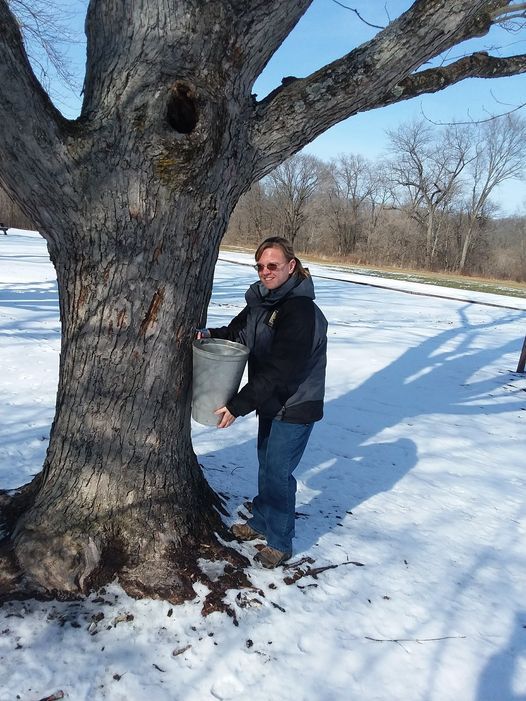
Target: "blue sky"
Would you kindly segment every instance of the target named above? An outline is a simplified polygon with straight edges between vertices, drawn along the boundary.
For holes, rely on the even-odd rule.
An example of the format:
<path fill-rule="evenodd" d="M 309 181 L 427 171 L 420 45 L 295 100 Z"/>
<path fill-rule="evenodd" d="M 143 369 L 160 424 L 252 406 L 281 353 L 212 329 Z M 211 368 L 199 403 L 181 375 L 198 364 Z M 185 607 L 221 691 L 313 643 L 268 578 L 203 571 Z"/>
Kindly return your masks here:
<path fill-rule="evenodd" d="M 466 121 L 470 119 L 480 119 L 509 110 L 526 100 L 526 75 L 490 80 L 473 79 L 463 82 L 444 91 L 357 115 L 335 126 L 306 147 L 305 151 L 327 160 L 343 153 L 358 153 L 371 158 L 381 158 L 387 147 L 386 131 L 412 119 L 425 116 L 435 122 Z M 312 5 L 269 63 L 255 85 L 254 90 L 260 99 L 279 84 L 284 76 L 305 76 L 329 62 L 342 56 L 374 35 L 378 30 L 369 27 L 359 20 L 356 14 L 342 7 L 332 0 L 314 0 Z M 526 35 L 512 34 L 500 30 L 451 51 L 450 59 L 458 58 L 465 50 L 488 50 L 493 54 L 526 53 Z M 411 6 L 410 0 L 343 0 L 344 4 L 354 7 L 368 22 L 384 26 Z M 498 197 L 503 212 L 526 211 L 526 188 L 524 182 L 511 181 L 499 188 Z M 62 94 L 57 103 L 67 117 L 76 117 L 80 109 L 81 99 L 79 95 L 67 95 L 53 81 L 53 87 Z M 83 34 L 83 25 L 86 0 L 71 0 L 66 4 L 72 16 L 72 25 L 79 36 Z M 80 43 L 69 47 L 71 64 L 81 83 L 84 65 L 84 44 Z M 526 109 L 520 112 L 526 117 Z"/>

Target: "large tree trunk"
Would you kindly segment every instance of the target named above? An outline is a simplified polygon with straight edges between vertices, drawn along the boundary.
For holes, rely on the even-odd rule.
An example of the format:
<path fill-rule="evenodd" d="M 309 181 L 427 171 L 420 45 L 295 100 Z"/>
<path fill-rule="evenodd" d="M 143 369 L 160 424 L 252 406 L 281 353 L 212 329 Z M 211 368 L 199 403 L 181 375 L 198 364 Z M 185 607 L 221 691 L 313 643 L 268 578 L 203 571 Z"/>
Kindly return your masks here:
<path fill-rule="evenodd" d="M 68 237 L 72 248 L 50 249 L 58 274 L 63 332 L 57 410 L 44 468 L 32 506 L 20 517 L 13 535 L 14 547 L 19 564 L 36 589 L 76 592 L 86 590 L 93 582 L 120 572 L 120 580 L 133 592 L 169 591 L 171 597 L 188 594 L 189 586 L 174 569 L 174 562 L 183 562 L 212 541 L 213 531 L 221 528 L 211 491 L 202 475 L 190 442 L 191 345 L 194 328 L 201 322 L 208 300 L 210 284 L 218 246 L 230 207 L 223 198 L 223 213 L 211 207 L 209 198 L 176 198 L 172 206 L 177 215 L 164 222 L 153 221 L 146 227 L 128 217 L 128 226 L 116 236 L 108 236 L 107 225 L 120 229 L 114 222 L 96 220 Z M 110 211 L 111 194 L 100 210 Z"/>

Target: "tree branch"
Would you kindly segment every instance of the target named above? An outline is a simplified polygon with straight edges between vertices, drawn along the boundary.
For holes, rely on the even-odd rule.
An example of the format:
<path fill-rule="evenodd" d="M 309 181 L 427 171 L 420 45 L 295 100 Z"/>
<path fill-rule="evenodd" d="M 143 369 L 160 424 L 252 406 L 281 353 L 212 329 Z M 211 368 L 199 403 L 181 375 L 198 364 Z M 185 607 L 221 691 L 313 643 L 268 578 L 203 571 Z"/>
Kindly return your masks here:
<path fill-rule="evenodd" d="M 50 233 L 53 229 L 52 221 L 44 222 L 37 215 L 46 207 L 40 207 L 44 202 L 55 207 L 61 199 L 66 207 L 70 205 L 67 195 L 69 184 L 65 176 L 67 171 L 63 140 L 63 134 L 66 121 L 52 103 L 33 73 L 26 54 L 18 25 L 5 0 L 0 0 L 0 95 L 0 161 L 2 165 L 0 173 L 0 183 L 29 217 Z"/>
<path fill-rule="evenodd" d="M 284 159 L 296 152 L 328 128 L 354 114 L 387 104 L 386 95 L 393 102 L 404 98 L 402 94 L 397 98 L 395 88 L 422 65 L 463 40 L 485 35 L 495 21 L 491 14 L 510 4 L 511 0 L 457 0 L 451 3 L 444 0 L 418 0 L 410 9 L 372 39 L 343 57 L 305 78 L 297 80 L 275 91 L 257 105 L 253 127 L 253 143 L 258 153 L 258 177 L 262 176 Z"/>
<path fill-rule="evenodd" d="M 398 639 L 376 638 L 369 636 L 363 636 L 368 640 L 376 642 L 393 642 L 397 643 L 404 642 L 418 642 L 416 643 L 431 642 L 453 639 L 464 639 L 467 637 L 463 635 L 457 635 L 453 636 L 444 636 L 433 638 L 400 638 Z"/>
<path fill-rule="evenodd" d="M 497 9 L 492 13 L 492 17 L 500 22 L 506 22 L 512 19 L 525 18 L 526 16 L 526 3 L 520 3 L 518 4 L 509 4 L 505 7 L 501 7 Z"/>
<path fill-rule="evenodd" d="M 357 9 L 348 6 L 344 4 L 338 0 L 333 0 L 334 3 L 340 6 L 345 9 L 347 9 L 352 12 L 365 24 L 370 27 L 379 29 L 383 29 L 385 27 L 378 25 L 369 22 L 361 15 Z"/>
<path fill-rule="evenodd" d="M 67 24 L 71 17 L 70 13 L 66 13 L 62 8 L 58 10 L 53 0 L 9 0 L 9 4 L 16 19 L 22 33 L 27 54 L 34 69 L 44 87 L 47 91 L 51 85 L 47 71 L 49 67 L 44 64 L 50 64 L 58 77 L 62 80 L 65 85 L 78 93 L 79 87 L 72 72 L 69 68 L 61 47 L 65 43 L 75 43 L 74 35 L 69 29 Z"/>
<path fill-rule="evenodd" d="M 394 86 L 392 90 L 383 96 L 381 106 L 386 105 L 415 97 L 422 94 L 436 92 L 467 78 L 485 78 L 508 77 L 526 72 L 526 54 L 502 58 L 491 56 L 484 52 L 479 52 L 462 58 L 448 66 L 424 70 L 407 77 Z"/>
<path fill-rule="evenodd" d="M 269 60 L 293 29 L 314 0 L 268 0 L 264 3 L 242 0 L 240 4 L 240 21 L 239 30 L 236 30 L 245 47 L 243 51 L 248 62 L 244 71 L 251 84 L 256 80 Z"/>

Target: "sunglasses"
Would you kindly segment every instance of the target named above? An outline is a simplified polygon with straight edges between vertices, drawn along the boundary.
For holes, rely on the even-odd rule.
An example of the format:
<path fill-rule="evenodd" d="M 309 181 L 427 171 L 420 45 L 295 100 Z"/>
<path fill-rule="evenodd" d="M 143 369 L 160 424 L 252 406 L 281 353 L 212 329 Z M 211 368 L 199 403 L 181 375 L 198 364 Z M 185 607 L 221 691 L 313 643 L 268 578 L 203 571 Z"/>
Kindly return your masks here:
<path fill-rule="evenodd" d="M 263 272 L 263 271 L 266 267 L 268 271 L 272 272 L 277 270 L 281 268 L 285 265 L 287 265 L 287 262 L 280 264 L 275 263 L 263 264 L 258 263 L 253 266 L 255 270 L 259 273 Z"/>

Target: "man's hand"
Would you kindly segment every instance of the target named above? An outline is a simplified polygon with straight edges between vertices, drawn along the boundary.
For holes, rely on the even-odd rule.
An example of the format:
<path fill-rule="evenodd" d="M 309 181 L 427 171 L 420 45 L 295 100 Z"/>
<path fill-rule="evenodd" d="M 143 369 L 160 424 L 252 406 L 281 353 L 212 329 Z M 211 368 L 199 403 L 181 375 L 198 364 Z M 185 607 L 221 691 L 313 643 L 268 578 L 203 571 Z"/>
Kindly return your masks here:
<path fill-rule="evenodd" d="M 216 428 L 226 428 L 233 424 L 236 418 L 235 416 L 230 413 L 226 406 L 215 411 L 214 414 L 220 417 Z"/>

